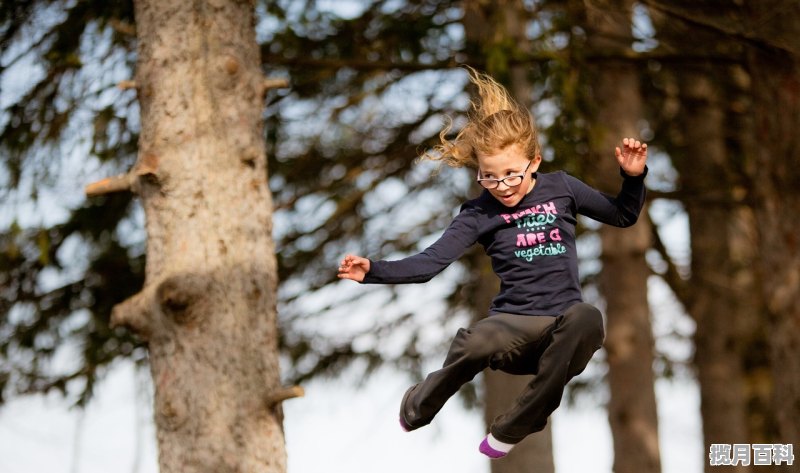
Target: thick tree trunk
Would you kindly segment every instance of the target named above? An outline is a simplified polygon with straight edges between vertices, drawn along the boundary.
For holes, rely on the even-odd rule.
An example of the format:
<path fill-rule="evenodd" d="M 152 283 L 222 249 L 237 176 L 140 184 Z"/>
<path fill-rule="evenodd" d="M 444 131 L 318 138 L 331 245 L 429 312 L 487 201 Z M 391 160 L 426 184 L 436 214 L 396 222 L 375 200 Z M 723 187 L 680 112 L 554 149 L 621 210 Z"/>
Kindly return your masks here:
<path fill-rule="evenodd" d="M 755 145 L 752 151 L 756 161 L 755 174 L 757 198 L 756 209 L 760 238 L 760 253 L 759 266 L 763 283 L 762 288 L 771 319 L 769 336 L 772 361 L 776 416 L 778 431 L 777 443 L 800 445 L 800 329 L 800 219 L 796 217 L 800 212 L 800 112 L 800 46 L 796 40 L 800 31 L 800 11 L 793 2 L 784 2 L 779 15 L 774 14 L 776 6 L 763 2 L 749 1 L 747 5 L 751 14 L 748 26 L 763 32 L 763 40 L 751 45 L 748 55 L 748 67 L 752 78 Z M 792 45 L 793 49 L 769 46 L 764 43 Z M 788 472 L 793 467 L 785 467 Z"/>
<path fill-rule="evenodd" d="M 752 196 L 754 179 L 742 179 L 749 166 L 738 150 L 747 147 L 752 138 L 752 119 L 734 105 L 747 101 L 742 97 L 747 87 L 747 74 L 736 65 L 681 65 L 670 72 L 677 80 L 681 113 L 673 135 L 673 143 L 679 151 L 672 159 L 680 175 L 681 191 L 690 196 L 684 202 L 690 222 L 692 264 L 691 277 L 683 291 L 676 291 L 697 325 L 694 361 L 701 393 L 704 445 L 742 443 L 769 443 L 775 441 L 773 421 L 767 331 L 768 320 L 753 268 L 757 261 L 757 226 L 752 208 L 742 203 L 743 198 Z M 680 51 L 702 44 L 714 48 L 740 50 L 735 42 L 719 43 L 720 31 L 678 21 L 655 8 L 650 14 L 661 40 Z M 698 1 L 682 6 L 685 15 L 715 24 L 727 21 L 736 8 L 709 8 L 709 1 Z M 753 466 L 733 466 L 736 471 L 751 471 Z M 715 468 L 706 462 L 706 472 Z"/>
<path fill-rule="evenodd" d="M 757 107 L 765 109 L 756 113 L 761 145 L 766 148 L 758 151 L 759 202 L 756 209 L 759 220 L 761 259 L 759 264 L 763 280 L 763 291 L 769 310 L 770 323 L 769 338 L 773 372 L 775 413 L 778 431 L 777 443 L 800 445 L 800 332 L 800 246 L 798 242 L 800 203 L 797 190 L 800 186 L 798 167 L 800 160 L 800 144 L 796 138 L 800 125 L 796 111 L 800 109 L 800 81 L 800 67 L 789 73 L 784 65 L 775 66 L 774 62 L 755 59 L 756 68 L 771 67 L 776 77 L 763 77 L 768 71 L 760 71 L 762 77 L 753 79 L 763 91 L 756 93 L 755 101 L 768 100 Z M 784 124 L 771 129 L 770 121 L 784 121 Z"/>
<path fill-rule="evenodd" d="M 610 425 L 614 441 L 614 472 L 619 473 L 654 473 L 660 471 L 658 424 L 653 372 L 654 346 L 650 317 L 647 282 L 650 272 L 644 256 L 651 245 L 651 225 L 645 208 L 635 226 L 623 230 L 604 225 L 600 231 L 602 243 L 600 290 L 606 302 L 607 332 L 605 347 L 608 355 L 610 398 L 608 407 Z M 593 70 L 592 89 L 597 110 L 592 128 L 592 146 L 597 157 L 598 173 L 597 185 L 604 191 L 616 193 L 619 187 L 619 167 L 613 156 L 614 146 L 620 146 L 622 137 L 639 137 L 638 122 L 642 117 L 638 70 L 632 64 L 609 62 Z M 585 2 L 587 21 L 587 37 L 592 47 L 605 52 L 629 49 L 633 1 L 618 0 L 605 2 Z"/>
<path fill-rule="evenodd" d="M 698 197 L 685 201 L 691 232 L 691 261 L 690 300 L 685 302 L 688 310 L 696 322 L 694 361 L 700 387 L 704 445 L 766 441 L 750 420 L 749 411 L 759 412 L 758 391 L 750 389 L 750 380 L 761 371 L 763 363 L 758 363 L 758 351 L 752 351 L 762 335 L 763 315 L 755 289 L 755 279 L 746 274 L 753 262 L 754 231 L 748 210 L 736 203 L 737 184 L 726 145 L 726 119 L 720 85 L 713 82 L 711 69 L 683 68 L 678 74 L 683 108 L 683 155 L 675 157 L 673 161 L 681 176 L 681 189 Z M 732 467 L 734 471 L 750 471 L 751 466 L 739 465 Z M 706 462 L 706 471 L 711 472 L 715 468 Z"/>
<path fill-rule="evenodd" d="M 672 137 L 677 150 L 672 161 L 679 173 L 681 191 L 690 197 L 683 201 L 689 218 L 692 256 L 691 278 L 676 292 L 697 324 L 694 361 L 701 393 L 704 445 L 742 443 L 776 443 L 774 427 L 767 334 L 768 318 L 753 269 L 758 260 L 756 219 L 752 208 L 741 201 L 752 198 L 755 180 L 743 178 L 751 167 L 745 150 L 752 139 L 752 118 L 737 105 L 749 101 L 743 94 L 749 94 L 747 73 L 737 65 L 707 64 L 705 65 L 679 65 L 670 71 L 677 81 L 681 114 L 676 121 Z M 720 43 L 720 31 L 680 21 L 655 8 L 650 13 L 661 41 L 678 50 L 690 49 L 699 44 L 706 45 L 710 50 L 741 50 L 741 45 L 731 42 Z M 716 24 L 724 24 L 738 8 L 734 5 L 719 9 L 716 2 L 698 1 L 682 6 L 683 15 Z M 732 466 L 737 471 L 751 471 L 755 466 Z M 706 472 L 715 468 L 707 462 Z"/>
<path fill-rule="evenodd" d="M 516 66 L 508 67 L 508 62 L 516 52 L 530 51 L 530 42 L 525 34 L 529 18 L 521 2 L 514 0 L 489 1 L 481 0 L 471 0 L 465 3 L 465 25 L 468 41 L 481 49 L 480 54 L 487 58 L 487 72 L 508 83 L 510 93 L 518 102 L 530 108 L 532 104 L 531 89 L 526 67 Z M 555 469 L 552 448 L 552 432 L 550 422 L 544 430 L 528 437 L 514 448 L 513 454 L 491 463 L 491 473 L 526 473 L 532 471 L 540 473 L 552 473 Z M 532 376 L 517 376 L 485 369 L 484 374 L 484 417 L 487 427 L 499 415 L 507 411 L 527 384 L 532 380 Z M 496 278 L 488 269 L 488 261 L 481 257 L 478 262 L 486 267 L 477 286 L 476 303 L 476 318 L 484 317 L 492 299 L 499 289 Z"/>
<path fill-rule="evenodd" d="M 142 292 L 114 309 L 113 322 L 131 326 L 149 342 L 150 361 L 155 387 L 155 415 L 161 472 L 284 472 L 286 464 L 279 397 L 276 314 L 276 269 L 271 233 L 271 199 L 266 178 L 266 164 L 262 118 L 263 80 L 254 28 L 253 3 L 229 1 L 138 0 L 135 5 L 139 49 L 136 80 L 141 110 L 140 154 L 135 169 L 146 218 L 147 242 L 146 282 Z"/>

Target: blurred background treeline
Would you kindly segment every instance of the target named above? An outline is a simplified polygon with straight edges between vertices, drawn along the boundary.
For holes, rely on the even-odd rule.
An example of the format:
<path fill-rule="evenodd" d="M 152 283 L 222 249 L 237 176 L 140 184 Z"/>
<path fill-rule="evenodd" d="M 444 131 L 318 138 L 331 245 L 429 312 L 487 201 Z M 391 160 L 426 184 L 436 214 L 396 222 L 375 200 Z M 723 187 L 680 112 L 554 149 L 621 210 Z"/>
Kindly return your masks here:
<path fill-rule="evenodd" d="M 255 2 L 264 74 L 288 79 L 291 87 L 269 92 L 264 110 L 270 187 L 274 197 L 274 231 L 279 267 L 279 316 L 286 383 L 301 383 L 355 366 L 366 374 L 388 364 L 422 377 L 424 361 L 441 357 L 457 327 L 484 315 L 497 283 L 478 247 L 439 277 L 421 305 L 409 302 L 404 288 L 376 288 L 358 299 L 334 277 L 338 259 L 347 251 L 373 258 L 394 258 L 420 251 L 446 227 L 461 202 L 477 193 L 471 170 L 437 169 L 415 158 L 437 140 L 446 116 L 463 126 L 471 92 L 462 63 L 490 73 L 532 110 L 541 132 L 546 172 L 562 168 L 601 189 L 613 193 L 620 183 L 612 149 L 625 136 L 639 136 L 650 145 L 648 214 L 625 232 L 585 223 L 581 230 L 581 268 L 587 299 L 602 306 L 607 317 L 607 341 L 594 369 L 575 388 L 606 404 L 614 443 L 616 472 L 660 472 L 654 380 L 674 376 L 695 377 L 700 389 L 704 443 L 800 443 L 800 198 L 800 4 L 793 0 L 463 0 L 280 0 Z M 123 328 L 109 328 L 110 308 L 141 289 L 144 276 L 145 235 L 142 209 L 129 193 L 85 199 L 82 186 L 104 176 L 126 172 L 135 162 L 140 125 L 136 92 L 124 84 L 135 75 L 136 27 L 131 1 L 39 0 L 0 4 L 0 157 L 0 312 L 0 402 L 28 394 L 60 391 L 79 406 L 90 402 L 95 385 L 119 358 L 147 364 L 145 345 Z M 649 296 L 654 287 L 667 288 L 696 326 L 691 333 L 668 334 L 694 346 L 690 359 L 675 359 L 653 335 Z M 486 373 L 482 385 L 464 387 L 463 399 L 492 418 L 526 380 Z M 493 464 L 494 471 L 553 471 L 549 429 L 506 464 Z M 674 252 L 667 227 L 677 217 L 688 221 L 689 252 Z M 363 311 L 367 303 L 375 315 L 344 326 L 327 322 L 335 314 Z"/>

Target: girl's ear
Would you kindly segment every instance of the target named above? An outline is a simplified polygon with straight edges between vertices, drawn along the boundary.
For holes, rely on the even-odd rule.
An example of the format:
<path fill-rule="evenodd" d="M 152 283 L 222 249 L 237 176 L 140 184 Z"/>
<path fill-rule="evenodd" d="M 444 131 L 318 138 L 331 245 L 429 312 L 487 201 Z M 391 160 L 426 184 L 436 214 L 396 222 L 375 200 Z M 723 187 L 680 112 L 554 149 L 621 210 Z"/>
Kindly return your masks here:
<path fill-rule="evenodd" d="M 542 161 L 542 156 L 537 154 L 533 159 L 530 166 L 529 170 L 528 170 L 531 174 L 537 172 L 538 168 Z"/>

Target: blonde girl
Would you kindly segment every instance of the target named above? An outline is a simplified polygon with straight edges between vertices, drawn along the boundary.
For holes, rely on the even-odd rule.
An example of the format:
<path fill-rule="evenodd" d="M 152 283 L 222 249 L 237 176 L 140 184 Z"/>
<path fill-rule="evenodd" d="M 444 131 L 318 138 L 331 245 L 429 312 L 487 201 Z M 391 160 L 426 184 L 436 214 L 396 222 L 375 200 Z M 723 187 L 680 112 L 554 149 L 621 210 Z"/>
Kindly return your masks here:
<path fill-rule="evenodd" d="M 471 167 L 477 170 L 476 182 L 485 189 L 478 198 L 466 202 L 440 238 L 421 253 L 396 261 L 371 260 L 360 256 L 346 255 L 338 269 L 338 277 L 364 283 L 398 284 L 427 282 L 477 243 L 483 247 L 502 286 L 488 309 L 489 316 L 456 333 L 442 367 L 405 391 L 400 408 L 400 427 L 410 432 L 430 423 L 446 401 L 465 383 L 486 367 L 511 373 L 536 375 L 507 412 L 495 418 L 478 450 L 492 459 L 503 457 L 526 436 L 543 429 L 551 413 L 559 406 L 566 382 L 583 371 L 593 354 L 601 347 L 604 339 L 603 319 L 599 310 L 583 301 L 579 282 L 575 227 L 579 213 L 610 226 L 625 227 L 635 224 L 645 199 L 647 145 L 628 137 L 614 150 L 621 174 L 621 191 L 615 196 L 603 194 L 562 171 L 546 173 L 537 172 L 542 161 L 536 128 L 531 113 L 516 103 L 502 86 L 488 76 L 469 68 L 470 80 L 477 87 L 478 97 L 472 104 L 468 123 L 453 140 L 448 140 L 449 124 L 440 134 L 441 143 L 423 156 L 456 167 Z"/>

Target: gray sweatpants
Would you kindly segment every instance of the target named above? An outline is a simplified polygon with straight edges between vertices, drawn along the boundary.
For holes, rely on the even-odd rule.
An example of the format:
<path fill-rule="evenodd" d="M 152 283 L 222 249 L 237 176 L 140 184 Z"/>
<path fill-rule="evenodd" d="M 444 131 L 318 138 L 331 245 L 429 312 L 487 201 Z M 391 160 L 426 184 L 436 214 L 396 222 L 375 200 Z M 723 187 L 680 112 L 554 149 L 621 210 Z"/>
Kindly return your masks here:
<path fill-rule="evenodd" d="M 513 374 L 531 374 L 536 375 L 522 392 L 510 410 L 494 419 L 489 431 L 499 440 L 508 443 L 517 443 L 530 434 L 544 429 L 549 416 L 560 404 L 564 388 L 569 380 L 583 371 L 592 356 L 602 345 L 604 337 L 602 314 L 594 307 L 585 303 L 578 303 L 568 308 L 563 315 L 554 316 L 526 316 L 506 314 L 494 314 L 475 323 L 467 329 L 459 329 L 452 343 L 442 368 L 428 375 L 424 381 L 409 388 L 402 400 L 400 414 L 407 426 L 413 430 L 428 424 L 448 400 L 461 386 L 487 367 Z"/>

